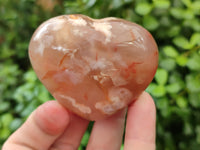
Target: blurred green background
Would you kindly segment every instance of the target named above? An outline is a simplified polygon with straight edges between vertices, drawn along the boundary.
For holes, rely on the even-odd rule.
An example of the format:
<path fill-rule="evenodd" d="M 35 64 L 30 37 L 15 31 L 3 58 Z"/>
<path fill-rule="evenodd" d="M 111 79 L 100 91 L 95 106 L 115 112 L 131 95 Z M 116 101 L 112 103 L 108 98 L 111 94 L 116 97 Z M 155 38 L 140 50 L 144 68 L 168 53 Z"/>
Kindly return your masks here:
<path fill-rule="evenodd" d="M 147 89 L 154 99 L 157 107 L 157 150 L 200 150 L 200 0 L 0 0 L 0 150 L 3 143 L 13 131 L 15 131 L 25 120 L 30 113 L 39 105 L 52 98 L 48 92 L 38 80 L 32 69 L 28 56 L 28 47 L 30 39 L 35 29 L 44 21 L 54 16 L 64 14 L 79 13 L 87 15 L 94 18 L 99 18 L 111 16 L 123 18 L 137 23 L 143 26 L 151 32 L 157 42 L 159 49 L 159 67 L 153 81 Z M 79 150 L 84 150 L 86 146 L 90 133 L 90 129 L 88 129 L 83 138 Z"/>

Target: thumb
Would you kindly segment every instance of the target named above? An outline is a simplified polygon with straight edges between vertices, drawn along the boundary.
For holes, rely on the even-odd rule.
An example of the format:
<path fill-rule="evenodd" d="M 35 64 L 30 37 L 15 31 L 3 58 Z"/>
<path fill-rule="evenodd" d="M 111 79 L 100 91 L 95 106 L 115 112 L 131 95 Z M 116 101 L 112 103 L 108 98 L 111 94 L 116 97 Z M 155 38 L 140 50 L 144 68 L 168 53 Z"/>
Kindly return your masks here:
<path fill-rule="evenodd" d="M 15 149 L 26 150 L 28 149 L 33 150 L 37 149 L 38 150 L 47 150 L 62 133 L 66 128 L 69 123 L 69 114 L 66 109 L 61 106 L 57 101 L 49 101 L 44 104 L 40 106 L 31 114 L 27 120 L 17 131 L 12 134 L 4 144 L 3 149 L 1 150 L 8 150 Z"/>

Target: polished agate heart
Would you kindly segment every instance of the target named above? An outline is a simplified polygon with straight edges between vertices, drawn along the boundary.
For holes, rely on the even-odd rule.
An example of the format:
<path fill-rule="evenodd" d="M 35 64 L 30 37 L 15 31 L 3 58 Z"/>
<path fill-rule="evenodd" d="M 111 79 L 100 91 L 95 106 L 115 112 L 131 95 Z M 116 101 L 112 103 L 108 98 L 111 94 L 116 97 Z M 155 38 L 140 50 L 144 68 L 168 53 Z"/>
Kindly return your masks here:
<path fill-rule="evenodd" d="M 102 119 L 113 114 L 119 110 L 125 107 L 138 97 L 145 89 L 152 80 L 156 71 L 158 63 L 158 51 L 156 43 L 149 32 L 142 27 L 134 23 L 117 18 L 93 19 L 83 15 L 63 15 L 51 19 L 43 23 L 35 32 L 30 42 L 29 50 L 29 54 L 32 65 L 38 77 L 45 86 L 55 98 L 59 102 L 65 107 L 80 116 L 89 120 L 97 120 Z"/>

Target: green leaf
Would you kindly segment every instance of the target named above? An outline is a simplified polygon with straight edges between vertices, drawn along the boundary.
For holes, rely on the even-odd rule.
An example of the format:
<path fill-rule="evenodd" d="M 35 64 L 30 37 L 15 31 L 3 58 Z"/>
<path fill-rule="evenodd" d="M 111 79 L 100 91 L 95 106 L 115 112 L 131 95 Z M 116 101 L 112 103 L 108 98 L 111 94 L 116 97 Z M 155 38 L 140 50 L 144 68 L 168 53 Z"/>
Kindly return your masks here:
<path fill-rule="evenodd" d="M 153 90 L 151 93 L 154 97 L 160 97 L 165 96 L 166 92 L 165 87 L 162 85 L 157 85 Z"/>
<path fill-rule="evenodd" d="M 87 145 L 90 135 L 91 134 L 87 131 L 86 130 L 85 134 L 84 134 L 82 139 L 81 142 L 82 145 Z"/>
<path fill-rule="evenodd" d="M 169 29 L 167 33 L 168 36 L 170 37 L 174 37 L 178 35 L 180 33 L 181 27 L 177 25 L 175 25 Z"/>
<path fill-rule="evenodd" d="M 0 102 L 0 113 L 9 109 L 10 105 L 10 103 L 8 102 Z"/>
<path fill-rule="evenodd" d="M 122 144 L 120 148 L 120 150 L 124 150 L 124 144 Z"/>
<path fill-rule="evenodd" d="M 33 101 L 29 103 L 26 107 L 20 114 L 22 117 L 26 117 L 31 114 L 31 113 L 37 106 L 37 102 L 35 101 Z"/>
<path fill-rule="evenodd" d="M 150 83 L 148 87 L 147 87 L 145 91 L 149 93 L 152 93 L 153 91 L 157 86 L 158 85 L 154 83 Z"/>
<path fill-rule="evenodd" d="M 199 143 L 200 145 L 200 125 L 197 125 L 195 129 L 197 135 L 196 138 L 197 143 Z"/>
<path fill-rule="evenodd" d="M 195 74 L 190 74 L 186 76 L 186 85 L 189 91 L 192 92 L 200 92 L 200 76 Z"/>
<path fill-rule="evenodd" d="M 189 103 L 195 108 L 200 108 L 200 93 L 190 93 L 189 96 Z"/>
<path fill-rule="evenodd" d="M 173 58 L 178 56 L 179 54 L 175 48 L 172 46 L 168 45 L 164 47 L 163 50 L 166 55 L 166 56 L 171 57 Z"/>
<path fill-rule="evenodd" d="M 2 115 L 0 119 L 1 120 L 4 127 L 5 127 L 9 126 L 13 119 L 13 117 L 10 113 L 6 113 Z"/>
<path fill-rule="evenodd" d="M 185 27 L 189 27 L 193 29 L 194 31 L 199 32 L 200 32 L 200 23 L 198 19 L 193 19 L 195 18 L 191 19 L 188 19 L 184 20 L 183 26 L 184 24 Z"/>
<path fill-rule="evenodd" d="M 184 97 L 180 96 L 176 98 L 176 104 L 181 108 L 186 108 L 188 105 L 188 100 Z"/>
<path fill-rule="evenodd" d="M 123 5 L 123 1 L 121 0 L 115 0 L 113 1 L 112 1 L 111 5 L 111 9 L 116 9 L 122 6 Z"/>
<path fill-rule="evenodd" d="M 41 84 L 38 84 L 38 85 L 34 90 L 33 92 L 39 102 L 43 103 L 50 99 L 50 97 L 49 93 L 45 87 Z"/>
<path fill-rule="evenodd" d="M 160 109 L 168 109 L 169 105 L 169 100 L 165 98 L 160 98 L 162 99 L 158 99 L 156 102 L 156 106 Z"/>
<path fill-rule="evenodd" d="M 23 123 L 22 119 L 18 118 L 15 118 L 11 123 L 9 126 L 12 131 L 14 131 L 19 128 L 22 124 Z"/>
<path fill-rule="evenodd" d="M 4 128 L 0 130 L 0 135 L 1 139 L 7 139 L 11 132 L 9 129 L 10 128 L 5 127 Z"/>
<path fill-rule="evenodd" d="M 195 33 L 191 36 L 190 41 L 190 42 L 193 46 L 196 45 L 200 45 L 200 33 Z"/>
<path fill-rule="evenodd" d="M 182 19 L 183 18 L 184 10 L 185 9 L 180 8 L 176 8 L 174 7 L 170 9 L 170 14 L 174 17 L 178 19 Z"/>
<path fill-rule="evenodd" d="M 37 77 L 34 71 L 32 69 L 30 70 L 29 71 L 25 73 L 24 77 L 27 82 L 35 82 L 37 79 Z"/>
<path fill-rule="evenodd" d="M 168 77 L 168 72 L 166 70 L 162 69 L 159 68 L 156 73 L 155 75 L 155 79 L 158 84 L 161 85 L 165 85 L 167 83 Z"/>
<path fill-rule="evenodd" d="M 191 0 L 180 0 L 188 7 L 190 7 L 192 3 L 191 4 Z"/>
<path fill-rule="evenodd" d="M 18 103 L 15 107 L 14 111 L 17 113 L 19 113 L 24 109 L 25 105 L 25 103 Z"/>
<path fill-rule="evenodd" d="M 144 2 L 140 3 L 138 3 L 135 8 L 136 13 L 138 13 L 138 14 L 143 16 L 149 14 L 150 13 L 152 9 L 152 5 L 148 3 Z"/>
<path fill-rule="evenodd" d="M 182 85 L 178 82 L 174 83 L 172 83 L 166 86 L 166 91 L 169 93 L 177 93 L 183 88 Z"/>
<path fill-rule="evenodd" d="M 32 100 L 34 96 L 33 91 L 35 84 L 30 82 L 26 82 L 28 83 L 24 84 L 16 89 L 14 94 L 13 97 L 19 102 L 27 101 L 31 101 Z"/>
<path fill-rule="evenodd" d="M 185 66 L 187 64 L 188 60 L 189 59 L 185 56 L 183 55 L 179 55 L 181 56 L 176 57 L 176 60 L 177 64 L 181 66 Z"/>
<path fill-rule="evenodd" d="M 194 1 L 192 4 L 191 8 L 192 10 L 196 10 L 198 13 L 199 15 L 200 11 L 199 13 L 200 7 L 200 1 Z"/>
<path fill-rule="evenodd" d="M 177 46 L 182 48 L 186 50 L 190 49 L 191 47 L 192 49 L 192 46 L 188 40 L 183 36 L 177 36 L 179 37 L 176 37 L 173 39 L 173 43 Z"/>
<path fill-rule="evenodd" d="M 182 74 L 177 71 L 173 71 L 173 73 L 172 71 L 169 77 L 169 81 L 168 79 L 169 83 L 169 85 L 176 83 L 179 84 L 179 85 L 181 89 L 185 88 L 185 82 L 182 78 Z"/>
<path fill-rule="evenodd" d="M 146 29 L 150 30 L 154 30 L 159 26 L 159 22 L 157 21 L 155 17 L 151 16 L 144 16 L 143 20 L 143 24 Z"/>
<path fill-rule="evenodd" d="M 190 9 L 188 9 L 184 11 L 183 16 L 184 19 L 193 19 L 194 17 L 194 11 Z"/>
<path fill-rule="evenodd" d="M 157 107 L 161 112 L 161 116 L 166 117 L 168 117 L 170 115 L 171 111 L 169 104 L 169 100 L 165 97 L 164 98 L 160 98 L 156 101 L 156 105 Z"/>
<path fill-rule="evenodd" d="M 157 8 L 162 9 L 166 9 L 170 7 L 170 1 L 168 0 L 153 0 L 154 6 Z"/>
<path fill-rule="evenodd" d="M 79 150 L 86 150 L 80 145 L 78 149 Z"/>
<path fill-rule="evenodd" d="M 171 71 L 175 69 L 176 65 L 176 64 L 175 60 L 171 58 L 166 58 L 168 59 L 162 59 L 162 61 L 160 63 L 160 67 L 168 71 Z"/>
<path fill-rule="evenodd" d="M 88 0 L 87 5 L 86 3 L 85 8 L 87 8 L 87 9 L 94 6 L 97 0 Z"/>
<path fill-rule="evenodd" d="M 187 65 L 189 69 L 199 71 L 200 69 L 200 55 L 196 53 L 195 52 L 192 56 L 192 57 L 189 58 L 187 64 Z"/>
<path fill-rule="evenodd" d="M 193 125 L 188 122 L 185 122 L 184 125 L 184 134 L 187 135 L 192 135 L 194 131 L 192 126 Z"/>

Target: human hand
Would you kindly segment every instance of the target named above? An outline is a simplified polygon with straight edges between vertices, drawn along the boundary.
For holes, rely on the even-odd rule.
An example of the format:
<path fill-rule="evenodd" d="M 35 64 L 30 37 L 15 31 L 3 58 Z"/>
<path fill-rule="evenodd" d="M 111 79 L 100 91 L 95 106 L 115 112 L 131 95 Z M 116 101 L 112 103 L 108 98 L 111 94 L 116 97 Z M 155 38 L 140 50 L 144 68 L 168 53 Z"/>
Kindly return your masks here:
<path fill-rule="evenodd" d="M 49 101 L 44 104 L 40 106 L 31 114 L 27 120 L 17 131 L 12 134 L 4 144 L 2 150 L 77 150 L 79 146 L 82 137 L 84 133 L 87 128 L 89 121 L 83 119 L 69 112 L 64 108 L 56 101 Z M 155 150 L 155 130 L 156 114 L 155 105 L 152 98 L 148 93 L 144 92 L 139 98 L 128 107 L 126 127 L 125 136 L 124 146 L 124 150 Z M 124 124 L 125 120 L 126 110 L 123 110 L 118 113 L 104 120 L 98 121 L 95 122 L 92 131 L 87 147 L 87 150 L 119 150 L 121 145 L 124 129 Z"/>

